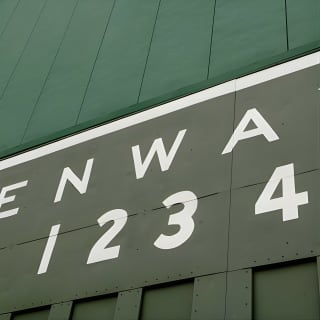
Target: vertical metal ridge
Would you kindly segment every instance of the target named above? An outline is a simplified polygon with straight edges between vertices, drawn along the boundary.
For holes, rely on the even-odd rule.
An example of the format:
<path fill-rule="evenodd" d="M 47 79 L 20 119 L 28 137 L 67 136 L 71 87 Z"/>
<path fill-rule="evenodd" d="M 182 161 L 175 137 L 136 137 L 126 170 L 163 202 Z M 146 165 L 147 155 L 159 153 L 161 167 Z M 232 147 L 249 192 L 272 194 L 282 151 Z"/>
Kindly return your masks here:
<path fill-rule="evenodd" d="M 114 10 L 115 5 L 117 0 L 114 0 L 112 6 L 111 10 L 109 14 L 107 23 L 99 45 L 97 53 L 91 70 L 90 74 L 85 90 L 79 110 L 79 111 L 74 124 L 77 124 L 82 110 L 83 106 L 87 93 L 92 77 L 98 58 L 99 57 L 103 42 L 104 42 L 112 15 Z"/>
<path fill-rule="evenodd" d="M 209 54 L 208 62 L 207 75 L 206 79 L 208 80 L 209 78 L 210 73 L 211 57 L 212 53 L 213 37 L 214 25 L 216 9 L 216 5 L 218 0 L 213 0 L 214 3 L 213 8 L 213 16 L 212 20 L 211 35 L 210 43 Z"/>
<path fill-rule="evenodd" d="M 29 127 L 30 123 L 41 97 L 47 82 L 49 78 L 49 76 L 56 61 L 56 59 L 59 53 L 63 43 L 68 30 L 69 30 L 70 25 L 74 15 L 76 9 L 79 3 L 79 0 L 77 0 L 73 9 L 68 23 L 58 47 L 58 48 L 52 62 L 46 77 L 41 88 L 39 95 L 34 105 L 33 109 L 27 122 L 26 125 L 24 132 L 20 141 L 20 144 L 22 144 L 26 135 L 28 127 Z"/>
<path fill-rule="evenodd" d="M 5 92 L 9 85 L 14 74 L 24 54 L 32 36 L 37 26 L 41 16 L 49 0 L 44 0 L 43 3 L 42 8 L 41 8 L 38 16 L 26 41 L 24 45 L 20 55 L 12 70 L 10 75 L 2 91 L 1 93 L 0 91 L 0 99 L 1 101 L 3 97 L 5 93 Z M 1 38 L 1 34 L 0 36 Z"/>
<path fill-rule="evenodd" d="M 159 0 L 158 6 L 156 14 L 155 21 L 152 32 L 149 46 L 148 51 L 144 68 L 143 73 L 141 80 L 141 82 L 137 99 L 137 103 L 139 102 L 143 85 L 144 80 L 147 67 L 150 53 L 153 40 L 155 29 L 157 22 L 160 8 L 162 1 L 163 0 Z"/>

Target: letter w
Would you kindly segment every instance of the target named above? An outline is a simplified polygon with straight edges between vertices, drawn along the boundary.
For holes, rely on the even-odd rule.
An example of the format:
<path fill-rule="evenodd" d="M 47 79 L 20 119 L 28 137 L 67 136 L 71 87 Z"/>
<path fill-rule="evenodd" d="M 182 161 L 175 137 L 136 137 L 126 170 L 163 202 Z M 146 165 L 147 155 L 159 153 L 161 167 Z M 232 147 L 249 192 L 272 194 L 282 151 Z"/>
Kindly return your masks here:
<path fill-rule="evenodd" d="M 143 178 L 155 154 L 157 153 L 160 165 L 161 171 L 167 171 L 169 168 L 182 141 L 186 131 L 186 129 L 179 131 L 177 136 L 168 154 L 166 152 L 163 142 L 162 138 L 158 138 L 154 140 L 152 145 L 146 157 L 144 162 L 142 162 L 140 151 L 140 146 L 138 145 L 132 147 L 132 151 L 135 168 L 136 174 L 136 179 L 139 179 Z"/>

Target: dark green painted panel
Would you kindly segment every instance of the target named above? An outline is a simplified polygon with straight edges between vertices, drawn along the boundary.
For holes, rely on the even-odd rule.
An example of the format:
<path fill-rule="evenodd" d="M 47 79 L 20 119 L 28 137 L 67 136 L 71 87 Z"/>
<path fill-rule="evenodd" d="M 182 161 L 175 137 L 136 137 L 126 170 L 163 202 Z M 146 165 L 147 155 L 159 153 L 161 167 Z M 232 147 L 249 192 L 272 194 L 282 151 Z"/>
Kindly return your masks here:
<path fill-rule="evenodd" d="M 283 210 L 281 209 L 268 211 L 257 215 L 255 213 L 255 205 L 258 199 L 265 187 L 265 183 L 238 189 L 232 191 L 231 204 L 229 254 L 229 265 L 230 269 L 237 269 L 243 267 L 262 265 L 286 261 L 306 257 L 314 256 L 315 253 L 320 252 L 320 246 L 319 227 L 320 223 L 319 208 L 319 191 L 320 170 L 294 176 L 295 193 L 308 192 L 308 199 L 309 203 L 298 206 L 298 218 L 286 221 L 283 221 Z M 271 199 L 282 197 L 282 183 L 280 183 Z M 285 198 L 280 204 L 289 205 L 293 198 Z"/>
<path fill-rule="evenodd" d="M 15 11 L 0 39 L 0 98 L 1 98 L 7 84 L 23 51 L 33 29 L 45 4 L 46 0 L 30 0 L 26 1 L 20 1 L 18 6 Z"/>
<path fill-rule="evenodd" d="M 78 4 L 69 27 L 51 70 L 33 114 L 28 127 L 23 142 L 28 141 L 40 136 L 48 134 L 55 131 L 64 129 L 75 124 L 83 98 L 105 29 L 107 25 L 114 1 L 115 0 L 79 0 Z"/>
<path fill-rule="evenodd" d="M 319 304 L 319 293 L 316 261 L 287 266 L 261 269 L 257 269 L 253 274 L 254 286 L 254 320 L 297 320 L 306 319 L 311 320 L 319 319 L 320 315 Z"/>
<path fill-rule="evenodd" d="M 191 310 L 193 289 L 193 282 L 188 282 L 169 286 L 159 287 L 152 288 L 144 290 L 142 308 L 141 313 L 140 320 L 185 320 L 190 319 L 191 314 Z"/>
<path fill-rule="evenodd" d="M 115 5 L 106 35 L 91 79 L 78 122 L 80 122 L 92 119 L 101 116 L 107 117 L 108 114 L 129 106 L 137 102 L 140 87 L 147 56 L 153 28 L 155 21 L 159 0 L 118 0 Z"/>
<path fill-rule="evenodd" d="M 107 319 L 105 320 L 113 319 L 115 311 L 116 302 L 117 298 L 115 297 L 107 297 L 105 298 L 99 298 L 95 300 L 79 302 L 75 303 L 74 304 L 71 320 L 87 320 L 91 319 L 94 320 Z"/>
<path fill-rule="evenodd" d="M 11 318 L 11 314 L 4 314 L 0 315 L 0 320 L 10 320 Z"/>
<path fill-rule="evenodd" d="M 288 33 L 289 49 L 291 49 L 311 42 L 320 40 L 320 0 L 306 0 L 302 1 L 298 0 L 287 0 L 287 9 L 288 29 Z"/>
<path fill-rule="evenodd" d="M 252 320 L 252 269 L 245 269 L 227 273 L 227 286 L 226 305 L 226 309 L 225 320 Z"/>
<path fill-rule="evenodd" d="M 198 198 L 230 189 L 231 154 L 221 157 L 221 152 L 232 133 L 234 94 L 224 96 L 206 101 L 190 107 L 101 137 L 8 169 L 0 172 L 0 188 L 28 179 L 28 186 L 11 192 L 16 195 L 15 201 L 3 205 L 0 212 L 19 207 L 19 214 L 2 220 L 0 224 L 1 243 L 0 248 L 9 244 L 24 242 L 48 236 L 51 225 L 63 222 L 63 232 L 95 224 L 99 216 L 109 210 L 120 207 L 126 209 L 129 215 L 161 207 L 168 196 L 182 190 L 191 190 Z M 136 178 L 131 146 L 140 145 L 142 159 L 144 160 L 154 141 L 162 137 L 166 152 L 169 152 L 180 130 L 187 130 L 169 169 L 161 172 L 158 156 L 155 155 L 143 179 Z M 70 167 L 78 177 L 82 177 L 87 159 L 95 158 L 86 194 L 80 194 L 68 181 L 62 200 L 57 203 L 53 203 L 64 167 Z M 226 223 L 219 214 L 217 218 Z M 28 228 L 20 227 L 28 224 Z"/>
<path fill-rule="evenodd" d="M 285 1 L 273 0 L 268 1 L 262 0 L 243 0 L 240 4 L 238 0 L 217 0 L 215 12 L 212 43 L 210 70 L 209 77 L 216 77 L 218 76 L 280 53 L 287 51 L 286 28 Z"/>
<path fill-rule="evenodd" d="M 2 34 L 5 30 L 7 26 L 9 21 L 17 6 L 19 0 L 1 0 L 0 3 L 0 40 L 2 35 Z"/>
<path fill-rule="evenodd" d="M 35 311 L 20 313 L 12 316 L 12 320 L 47 320 L 49 315 L 49 310 L 47 309 L 43 310 Z"/>
<path fill-rule="evenodd" d="M 234 188 L 250 185 L 267 181 L 276 167 L 294 162 L 296 174 L 319 168 L 319 96 L 318 85 L 320 74 L 320 65 L 309 68 L 236 92 L 235 119 L 235 128 L 238 127 L 240 121 L 249 109 L 255 108 L 279 137 L 276 141 L 268 142 L 264 135 L 249 138 L 238 142 L 234 149 L 233 160 L 233 170 L 232 183 Z M 255 128 L 255 124 L 251 121 L 245 131 Z"/>
<path fill-rule="evenodd" d="M 48 320 L 69 320 L 70 318 L 72 306 L 72 302 L 64 302 L 66 303 L 55 304 L 51 306 Z"/>
<path fill-rule="evenodd" d="M 0 140 L 0 151 L 15 145 L 18 145 L 21 141 L 31 115 L 51 66 L 53 62 L 64 32 L 71 17 L 72 12 L 77 0 L 49 0 L 45 7 L 25 50 L 12 76 L 0 103 L 0 136 L 7 138 Z"/>
<path fill-rule="evenodd" d="M 225 313 L 226 280 L 226 273 L 217 274 L 211 275 L 195 278 L 194 285 L 193 297 L 192 310 L 191 320 L 223 320 Z"/>
<path fill-rule="evenodd" d="M 210 43 L 213 16 L 214 0 L 200 0 L 196 1 L 190 0 L 162 0 L 161 3 L 148 59 L 140 97 L 140 101 L 145 100 L 206 79 L 207 75 L 209 59 Z"/>
<path fill-rule="evenodd" d="M 109 293 L 128 290 L 135 288 L 226 271 L 227 241 L 227 229 L 229 202 L 229 193 L 223 193 L 198 200 L 198 207 L 193 216 L 194 228 L 191 235 L 182 243 L 170 249 L 157 248 L 154 244 L 161 234 L 170 235 L 176 234 L 180 227 L 176 225 L 168 225 L 169 217 L 181 210 L 182 204 L 174 205 L 169 209 L 162 208 L 148 212 L 129 216 L 126 222 L 122 219 L 124 226 L 113 238 L 107 247 L 120 246 L 119 256 L 87 264 L 89 254 L 95 244 L 112 227 L 112 220 L 102 227 L 96 225 L 71 232 L 62 233 L 58 235 L 48 266 L 47 272 L 38 275 L 37 273 L 47 242 L 47 238 L 29 242 L 6 249 L 0 250 L 0 263 L 3 276 L 0 280 L 0 286 L 5 289 L 0 292 L 0 312 L 9 312 L 15 307 L 19 309 L 37 305 L 44 305 Z"/>
<path fill-rule="evenodd" d="M 125 291 L 119 293 L 118 296 L 116 307 L 115 315 L 113 320 L 138 320 L 139 318 L 140 309 L 142 293 L 142 289 L 138 289 Z"/>

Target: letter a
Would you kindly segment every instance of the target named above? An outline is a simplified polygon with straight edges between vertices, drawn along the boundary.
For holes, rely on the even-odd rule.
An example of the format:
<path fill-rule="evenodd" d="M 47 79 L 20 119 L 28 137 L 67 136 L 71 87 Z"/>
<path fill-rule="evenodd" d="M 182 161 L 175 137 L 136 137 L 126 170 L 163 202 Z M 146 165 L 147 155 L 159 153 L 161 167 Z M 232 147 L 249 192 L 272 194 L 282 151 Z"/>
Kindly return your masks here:
<path fill-rule="evenodd" d="M 253 109 L 248 110 L 241 120 L 234 132 L 223 151 L 222 154 L 230 153 L 239 141 L 260 135 L 264 135 L 268 142 L 271 142 L 279 139 L 278 135 L 275 132 L 267 122 L 257 110 L 257 109 L 253 108 Z M 251 119 L 257 127 L 250 130 L 245 131 L 245 130 L 249 123 Z"/>

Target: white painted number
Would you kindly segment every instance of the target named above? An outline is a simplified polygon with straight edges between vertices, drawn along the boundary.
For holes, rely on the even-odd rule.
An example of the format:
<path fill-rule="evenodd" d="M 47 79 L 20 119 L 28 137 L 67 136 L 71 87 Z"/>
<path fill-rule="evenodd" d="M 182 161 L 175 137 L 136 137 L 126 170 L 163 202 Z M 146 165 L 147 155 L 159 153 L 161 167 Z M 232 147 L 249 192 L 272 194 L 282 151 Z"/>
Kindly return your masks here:
<path fill-rule="evenodd" d="M 122 229 L 125 225 L 127 221 L 127 216 L 128 216 L 126 211 L 122 209 L 114 209 L 104 214 L 97 220 L 100 226 L 101 227 L 110 221 L 114 222 L 113 226 L 106 232 L 104 234 L 95 244 L 92 248 L 88 257 L 87 264 L 90 264 L 116 258 L 119 256 L 120 249 L 120 245 L 115 246 L 107 248 L 106 247 L 113 239 Z"/>
<path fill-rule="evenodd" d="M 48 267 L 53 251 L 59 231 L 60 228 L 60 224 L 56 225 L 52 225 L 51 229 L 47 243 L 42 257 L 39 268 L 37 274 L 42 274 L 47 272 Z"/>
<path fill-rule="evenodd" d="M 275 169 L 270 179 L 267 183 L 263 191 L 257 201 L 255 205 L 255 215 L 270 212 L 277 210 L 282 210 L 282 217 L 283 221 L 287 221 L 299 218 L 298 211 L 298 207 L 301 205 L 308 204 L 308 193 L 307 191 L 299 193 L 295 193 L 294 165 L 293 163 L 278 167 Z M 282 183 L 282 197 L 271 199 L 279 183 Z"/>
<path fill-rule="evenodd" d="M 184 207 L 183 210 L 177 213 L 170 215 L 168 225 L 180 225 L 180 230 L 176 234 L 169 236 L 162 234 L 158 237 L 154 244 L 157 248 L 164 249 L 172 249 L 178 247 L 190 238 L 194 229 L 194 222 L 192 217 L 197 209 L 198 201 L 196 196 L 193 192 L 189 191 L 182 191 L 168 197 L 168 198 L 163 201 L 163 204 L 168 208 L 175 204 L 183 203 Z"/>

